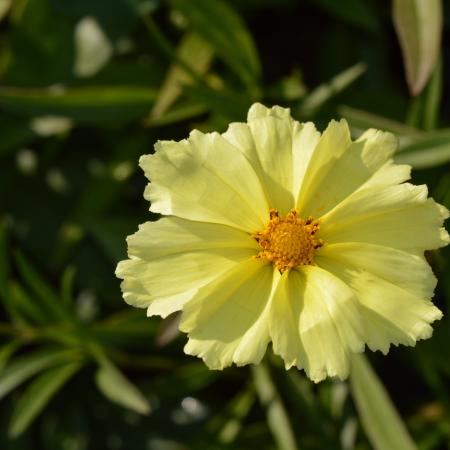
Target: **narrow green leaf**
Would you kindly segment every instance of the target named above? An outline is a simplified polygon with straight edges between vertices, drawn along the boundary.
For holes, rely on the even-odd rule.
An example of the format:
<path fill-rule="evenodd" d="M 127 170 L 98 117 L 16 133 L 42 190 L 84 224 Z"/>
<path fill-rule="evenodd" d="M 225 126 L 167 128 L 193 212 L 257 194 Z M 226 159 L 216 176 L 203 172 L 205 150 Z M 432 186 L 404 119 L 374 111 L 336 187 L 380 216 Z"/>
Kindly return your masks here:
<path fill-rule="evenodd" d="M 418 129 L 404 124 L 400 122 L 375 114 L 344 105 L 342 105 L 338 108 L 338 112 L 343 118 L 347 119 L 352 128 L 360 130 L 365 130 L 369 128 L 375 128 L 403 135 L 416 134 L 420 132 Z"/>
<path fill-rule="evenodd" d="M 230 417 L 222 426 L 218 435 L 218 441 L 223 445 L 228 445 L 235 440 L 242 427 L 242 423 L 249 412 L 255 400 L 255 393 L 253 389 L 247 389 L 235 396 L 228 406 L 228 413 Z"/>
<path fill-rule="evenodd" d="M 0 0 L 0 21 L 7 15 L 11 6 L 12 2 L 12 0 Z"/>
<path fill-rule="evenodd" d="M 317 87 L 308 95 L 305 98 L 297 110 L 296 113 L 302 116 L 309 116 L 322 107 L 329 99 L 343 91 L 357 79 L 366 71 L 367 67 L 366 63 L 357 63 L 334 77 L 329 81 Z"/>
<path fill-rule="evenodd" d="M 157 99 L 148 119 L 150 121 L 161 117 L 170 107 L 180 95 L 182 92 L 183 85 L 192 84 L 195 80 L 185 70 L 182 66 L 174 62 L 169 69 L 165 80 L 159 91 Z M 208 69 L 213 56 L 213 50 L 210 44 L 203 38 L 196 33 L 192 32 L 188 32 L 183 37 L 177 48 L 176 53 L 179 60 L 190 66 L 192 70 L 199 75 L 204 74 Z"/>
<path fill-rule="evenodd" d="M 6 223 L 0 220 L 0 297 L 3 298 L 8 297 L 9 293 L 8 292 L 9 268 L 9 261 L 7 251 L 8 243 L 6 231 Z"/>
<path fill-rule="evenodd" d="M 156 127 L 163 126 L 175 123 L 182 121 L 191 119 L 207 112 L 208 112 L 208 106 L 200 103 L 189 101 L 188 103 L 182 104 L 181 103 L 174 106 L 168 111 L 160 116 L 156 117 L 148 117 L 145 121 L 145 125 L 151 127 Z"/>
<path fill-rule="evenodd" d="M 269 369 L 263 363 L 251 366 L 256 391 L 262 404 L 266 410 L 268 425 L 276 442 L 278 450 L 297 450 L 297 447 L 294 434 L 291 427 L 288 416 L 281 399 L 273 382 L 270 376 Z"/>
<path fill-rule="evenodd" d="M 376 450 L 417 450 L 416 446 L 409 435 L 405 425 L 395 409 L 384 387 L 364 355 L 360 354 L 353 357 L 350 379 L 350 385 L 352 394 L 364 428 L 371 443 Z"/>
<path fill-rule="evenodd" d="M 73 360 L 73 358 L 77 356 L 77 352 L 66 350 L 46 350 L 22 356 L 20 356 L 12 360 L 0 373 L 0 399 L 6 395 L 16 387 L 37 373 L 47 368 L 64 362 Z"/>
<path fill-rule="evenodd" d="M 13 354 L 21 347 L 22 343 L 19 339 L 14 339 L 9 342 L 2 347 L 0 349 L 0 376 L 1 374 L 3 369 L 6 365 L 10 359 Z"/>
<path fill-rule="evenodd" d="M 403 152 L 395 156 L 395 162 L 399 164 L 409 164 L 416 169 L 426 169 L 439 166 L 450 162 L 450 141 L 445 144 L 439 145 L 418 150 Z"/>
<path fill-rule="evenodd" d="M 16 249 L 15 257 L 20 274 L 33 292 L 40 301 L 42 307 L 46 308 L 47 313 L 52 314 L 54 318 L 67 318 L 68 314 L 59 298 L 53 290 L 37 272 L 30 263 L 20 251 Z"/>
<path fill-rule="evenodd" d="M 83 122 L 115 122 L 121 120 L 129 120 L 138 118 L 146 114 L 156 99 L 157 91 L 147 87 L 131 86 L 98 86 L 99 87 L 62 88 L 61 90 L 6 87 L 0 87 L 0 106 L 6 110 L 31 116 L 42 115 L 52 115 L 68 117 Z"/>
<path fill-rule="evenodd" d="M 379 25 L 376 19 L 376 12 L 370 2 L 362 2 L 358 0 L 341 0 L 337 2 L 334 0 L 309 0 L 314 4 L 338 18 L 357 26 L 364 30 L 371 31 L 378 31 Z"/>
<path fill-rule="evenodd" d="M 99 389 L 108 399 L 124 407 L 135 411 L 141 414 L 149 414 L 151 410 L 150 405 L 148 401 L 135 385 L 130 382 L 109 360 L 103 360 L 96 374 L 96 382 Z"/>
<path fill-rule="evenodd" d="M 450 129 L 442 129 L 419 134 L 400 137 L 400 147 L 398 152 L 395 156 L 395 162 L 410 164 L 416 169 L 425 169 L 442 165 L 450 161 Z"/>
<path fill-rule="evenodd" d="M 436 65 L 430 81 L 427 86 L 424 104 L 424 120 L 423 124 L 425 130 L 431 130 L 437 127 L 440 108 L 442 99 L 443 83 L 442 62 L 440 58 Z"/>
<path fill-rule="evenodd" d="M 248 414 L 256 399 L 255 391 L 252 384 L 241 390 L 225 405 L 221 409 L 218 414 L 211 418 L 206 425 L 204 431 L 207 435 L 216 436 L 218 441 L 222 446 L 229 445 L 235 440 L 243 426 L 243 422 Z"/>
<path fill-rule="evenodd" d="M 63 303 L 66 307 L 70 306 L 73 302 L 73 286 L 76 273 L 76 266 L 68 266 L 63 273 L 61 281 L 60 292 L 60 297 Z"/>
<path fill-rule="evenodd" d="M 81 364 L 77 362 L 67 364 L 50 369 L 45 372 L 33 381 L 21 397 L 13 411 L 8 433 L 13 438 L 18 436 L 26 429 L 45 407 L 51 399 L 74 374 L 81 368 Z"/>
<path fill-rule="evenodd" d="M 17 311 L 26 323 L 39 324 L 45 324 L 49 322 L 48 314 L 46 310 L 40 307 L 39 303 L 32 299 L 24 289 L 17 283 L 13 281 L 10 283 L 9 292 L 10 290 L 11 300 L 15 306 Z"/>
<path fill-rule="evenodd" d="M 2 300 L 4 307 L 11 321 L 12 322 L 17 325 L 21 325 L 26 323 L 20 312 L 17 304 L 12 297 L 10 290 L 11 283 L 10 282 L 10 264 L 7 246 L 8 240 L 5 222 L 0 221 L 0 300 Z"/>
<path fill-rule="evenodd" d="M 242 80 L 246 84 L 251 87 L 257 85 L 261 72 L 260 61 L 253 41 L 250 34 L 238 15 L 227 3 L 221 0 L 197 0 L 193 2 L 187 2 L 183 0 L 168 0 L 171 5 L 182 13 L 189 21 L 193 29 L 212 45 L 215 51 Z"/>
<path fill-rule="evenodd" d="M 394 23 L 402 51 L 406 73 L 406 77 L 411 94 L 415 96 L 419 94 L 425 86 L 434 69 L 438 58 L 441 41 L 443 16 L 442 18 L 442 4 L 441 0 L 394 0 L 392 6 L 392 11 Z"/>

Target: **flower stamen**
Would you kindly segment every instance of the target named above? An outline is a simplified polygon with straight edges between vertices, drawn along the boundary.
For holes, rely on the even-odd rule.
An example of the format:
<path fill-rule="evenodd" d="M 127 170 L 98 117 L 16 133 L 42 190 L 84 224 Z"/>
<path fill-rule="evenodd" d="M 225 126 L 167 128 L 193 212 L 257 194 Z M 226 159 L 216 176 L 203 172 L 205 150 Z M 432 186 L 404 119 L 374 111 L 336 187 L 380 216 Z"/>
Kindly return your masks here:
<path fill-rule="evenodd" d="M 264 258 L 276 266 L 281 273 L 287 270 L 300 265 L 312 265 L 315 252 L 319 247 L 323 246 L 323 241 L 315 237 L 316 232 L 318 231 L 320 226 L 319 221 L 315 220 L 311 217 L 304 219 L 298 217 L 298 209 L 293 209 L 287 214 L 285 218 L 281 217 L 276 209 L 270 209 L 270 219 L 265 229 L 251 235 L 258 243 L 262 249 L 256 256 L 256 258 Z"/>

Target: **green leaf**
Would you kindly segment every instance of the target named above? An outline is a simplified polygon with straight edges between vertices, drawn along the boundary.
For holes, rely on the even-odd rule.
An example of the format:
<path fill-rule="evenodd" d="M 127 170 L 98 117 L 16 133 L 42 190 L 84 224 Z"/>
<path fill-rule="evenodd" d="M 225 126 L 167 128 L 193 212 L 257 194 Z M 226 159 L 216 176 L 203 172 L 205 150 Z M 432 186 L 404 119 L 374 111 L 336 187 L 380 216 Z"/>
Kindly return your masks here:
<path fill-rule="evenodd" d="M 73 302 L 73 289 L 74 281 L 76 274 L 76 266 L 68 266 L 64 271 L 62 276 L 60 290 L 60 297 L 63 303 L 66 307 L 70 306 Z"/>
<path fill-rule="evenodd" d="M 182 61 L 192 69 L 192 71 L 200 75 L 204 74 L 208 69 L 213 56 L 213 50 L 210 44 L 203 38 L 196 33 L 192 32 L 188 32 L 183 37 L 177 48 L 176 53 L 178 59 Z M 187 84 L 192 84 L 194 81 L 190 74 L 186 72 L 182 66 L 174 62 L 169 69 L 165 80 L 159 91 L 157 100 L 147 121 L 160 118 L 170 107 L 181 94 L 183 86 Z"/>
<path fill-rule="evenodd" d="M 148 401 L 135 385 L 130 382 L 110 361 L 103 359 L 95 377 L 98 388 L 109 400 L 124 407 L 135 411 L 141 414 L 149 414 L 151 410 L 150 405 Z"/>
<path fill-rule="evenodd" d="M 13 354 L 20 348 L 22 344 L 21 340 L 17 339 L 14 339 L 9 342 L 2 347 L 0 349 L 0 373 L 1 375 L 3 369 L 6 365 Z"/>
<path fill-rule="evenodd" d="M 415 96 L 419 94 L 425 86 L 432 73 L 437 62 L 440 49 L 442 30 L 442 4 L 441 0 L 394 0 L 392 6 L 392 11 L 394 23 L 399 39 L 403 55 L 407 81 L 411 94 Z"/>
<path fill-rule="evenodd" d="M 145 115 L 155 101 L 157 93 L 154 89 L 135 86 L 101 86 L 95 87 L 48 89 L 36 89 L 5 87 L 0 87 L 0 106 L 6 110 L 31 116 L 44 115 L 52 115 L 69 117 L 82 123 L 96 123 L 113 122 L 137 119 Z"/>
<path fill-rule="evenodd" d="M 11 437 L 16 437 L 22 433 L 26 429 L 45 407 L 51 399 L 72 376 L 81 368 L 81 364 L 77 362 L 73 362 L 68 364 L 56 367 L 48 370 L 33 381 L 18 401 L 13 411 L 8 433 Z"/>
<path fill-rule="evenodd" d="M 23 278 L 42 305 L 46 310 L 48 314 L 52 314 L 54 318 L 59 319 L 67 318 L 68 314 L 59 298 L 53 290 L 37 272 L 30 263 L 20 251 L 16 249 L 15 256 L 18 269 Z"/>
<path fill-rule="evenodd" d="M 344 90 L 363 74 L 367 70 L 367 65 L 364 63 L 358 63 L 340 73 L 327 82 L 322 84 L 313 90 L 310 94 L 306 96 L 301 104 L 295 112 L 301 116 L 310 116 L 319 109 L 330 99 Z"/>
<path fill-rule="evenodd" d="M 11 6 L 12 2 L 12 0 L 0 0 L 0 21 L 7 15 Z"/>
<path fill-rule="evenodd" d="M 200 103 L 190 101 L 182 104 L 181 103 L 174 106 L 168 111 L 160 116 L 156 117 L 148 117 L 145 122 L 145 125 L 149 127 L 156 127 L 163 126 L 194 118 L 202 114 L 205 114 L 209 109 L 207 105 Z"/>
<path fill-rule="evenodd" d="M 334 0 L 310 0 L 315 4 L 336 17 L 354 25 L 358 26 L 364 30 L 375 31 L 380 27 L 376 19 L 376 12 L 371 6 L 370 2 L 362 2 L 359 0 L 341 0 L 337 2 Z"/>
<path fill-rule="evenodd" d="M 426 95 L 424 103 L 424 129 L 429 131 L 437 127 L 442 97 L 443 84 L 442 62 L 440 58 L 435 67 L 434 71 L 425 91 Z"/>
<path fill-rule="evenodd" d="M 19 284 L 14 281 L 10 283 L 10 292 L 11 300 L 14 304 L 17 311 L 26 323 L 41 324 L 46 324 L 50 321 L 47 312 L 33 299 L 27 293 Z"/>
<path fill-rule="evenodd" d="M 267 365 L 261 364 L 251 366 L 256 391 L 262 404 L 266 410 L 268 425 L 276 442 L 278 450 L 297 450 L 295 439 L 287 413 L 275 386 L 271 378 Z"/>
<path fill-rule="evenodd" d="M 395 409 L 384 387 L 364 355 L 359 354 L 353 356 L 350 380 L 351 391 L 363 426 L 371 443 L 375 450 L 417 450 L 416 446 L 409 435 L 405 425 Z"/>
<path fill-rule="evenodd" d="M 242 427 L 243 421 L 248 414 L 255 400 L 255 394 L 253 389 L 246 389 L 233 398 L 229 405 L 227 405 L 226 411 L 230 418 L 225 422 L 223 424 L 218 435 L 218 441 L 223 445 L 228 445 L 234 441 Z"/>
<path fill-rule="evenodd" d="M 0 117 L 0 135 L 3 137 L 0 141 L 0 155 L 2 157 L 15 152 L 19 149 L 26 145 L 31 141 L 36 138 L 36 133 L 31 128 L 27 120 L 16 117 L 10 117 L 2 114 Z"/>
<path fill-rule="evenodd" d="M 182 13 L 189 21 L 192 28 L 208 42 L 212 45 L 215 51 L 242 80 L 246 85 L 253 87 L 257 85 L 261 74 L 261 68 L 259 58 L 252 38 L 241 19 L 227 3 L 221 0 L 197 0 L 193 2 L 188 2 L 184 0 L 168 0 L 171 5 Z"/>
<path fill-rule="evenodd" d="M 395 161 L 400 164 L 410 164 L 416 169 L 425 169 L 442 165 L 450 161 L 450 129 L 444 129 L 407 136 L 400 137 L 400 146 L 399 151 L 395 156 Z"/>
<path fill-rule="evenodd" d="M 16 358 L 5 368 L 0 373 L 0 399 L 6 395 L 16 387 L 37 373 L 47 368 L 73 359 L 78 353 L 73 351 L 65 350 L 45 350 L 22 356 Z"/>
<path fill-rule="evenodd" d="M 4 222 L 0 220 L 0 297 L 6 302 L 9 295 L 8 287 L 9 281 L 9 271 L 10 273 L 9 262 L 7 252 L 7 237 L 6 226 Z"/>
<path fill-rule="evenodd" d="M 418 129 L 404 124 L 400 122 L 372 113 L 344 105 L 341 105 L 338 109 L 338 113 L 349 122 L 351 127 L 357 130 L 364 131 L 369 128 L 375 128 L 403 135 L 416 134 L 420 132 Z"/>

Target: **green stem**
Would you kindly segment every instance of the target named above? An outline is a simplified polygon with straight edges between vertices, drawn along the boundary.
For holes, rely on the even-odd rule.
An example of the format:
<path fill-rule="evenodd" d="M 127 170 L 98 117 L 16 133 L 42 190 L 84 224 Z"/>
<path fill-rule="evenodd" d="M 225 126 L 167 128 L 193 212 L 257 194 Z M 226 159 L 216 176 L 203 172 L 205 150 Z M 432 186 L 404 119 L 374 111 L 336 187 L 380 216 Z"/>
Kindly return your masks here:
<path fill-rule="evenodd" d="M 277 448 L 281 450 L 298 450 L 294 434 L 287 414 L 280 396 L 272 379 L 268 367 L 263 363 L 252 366 L 252 370 L 255 387 L 260 401 L 265 408 L 269 427 L 277 444 Z"/>

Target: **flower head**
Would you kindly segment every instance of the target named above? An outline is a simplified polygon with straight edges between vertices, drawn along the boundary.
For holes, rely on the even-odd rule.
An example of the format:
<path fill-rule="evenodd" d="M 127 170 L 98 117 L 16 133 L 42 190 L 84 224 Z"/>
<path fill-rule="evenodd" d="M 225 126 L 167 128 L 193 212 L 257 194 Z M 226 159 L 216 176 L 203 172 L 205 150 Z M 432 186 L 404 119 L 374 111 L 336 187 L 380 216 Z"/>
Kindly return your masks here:
<path fill-rule="evenodd" d="M 427 188 L 406 183 L 410 175 L 410 166 L 393 164 L 396 141 L 392 134 L 371 129 L 352 142 L 347 122 L 332 121 L 321 135 L 311 123 L 299 123 L 293 120 L 288 109 L 255 104 L 249 110 L 247 123 L 232 123 L 224 134 L 204 134 L 194 130 L 186 141 L 158 141 L 155 154 L 141 157 L 140 164 L 151 181 L 144 192 L 152 211 L 166 216 L 155 222 L 144 223 L 128 240 L 129 259 L 118 264 L 117 275 L 123 279 L 122 288 L 125 301 L 134 306 L 147 308 L 148 315 L 166 316 L 176 311 L 182 311 L 180 329 L 189 336 L 184 352 L 202 358 L 210 368 L 221 369 L 233 363 L 240 365 L 260 362 L 271 340 L 274 352 L 284 359 L 286 367 L 297 366 L 316 382 L 330 376 L 345 378 L 348 374 L 351 354 L 369 348 L 387 353 L 391 344 L 415 345 L 416 340 L 431 337 L 431 323 L 443 315 L 431 302 L 436 280 L 423 255 L 425 249 L 436 249 L 449 243 L 449 236 L 441 226 L 449 211 L 427 196 Z"/>

